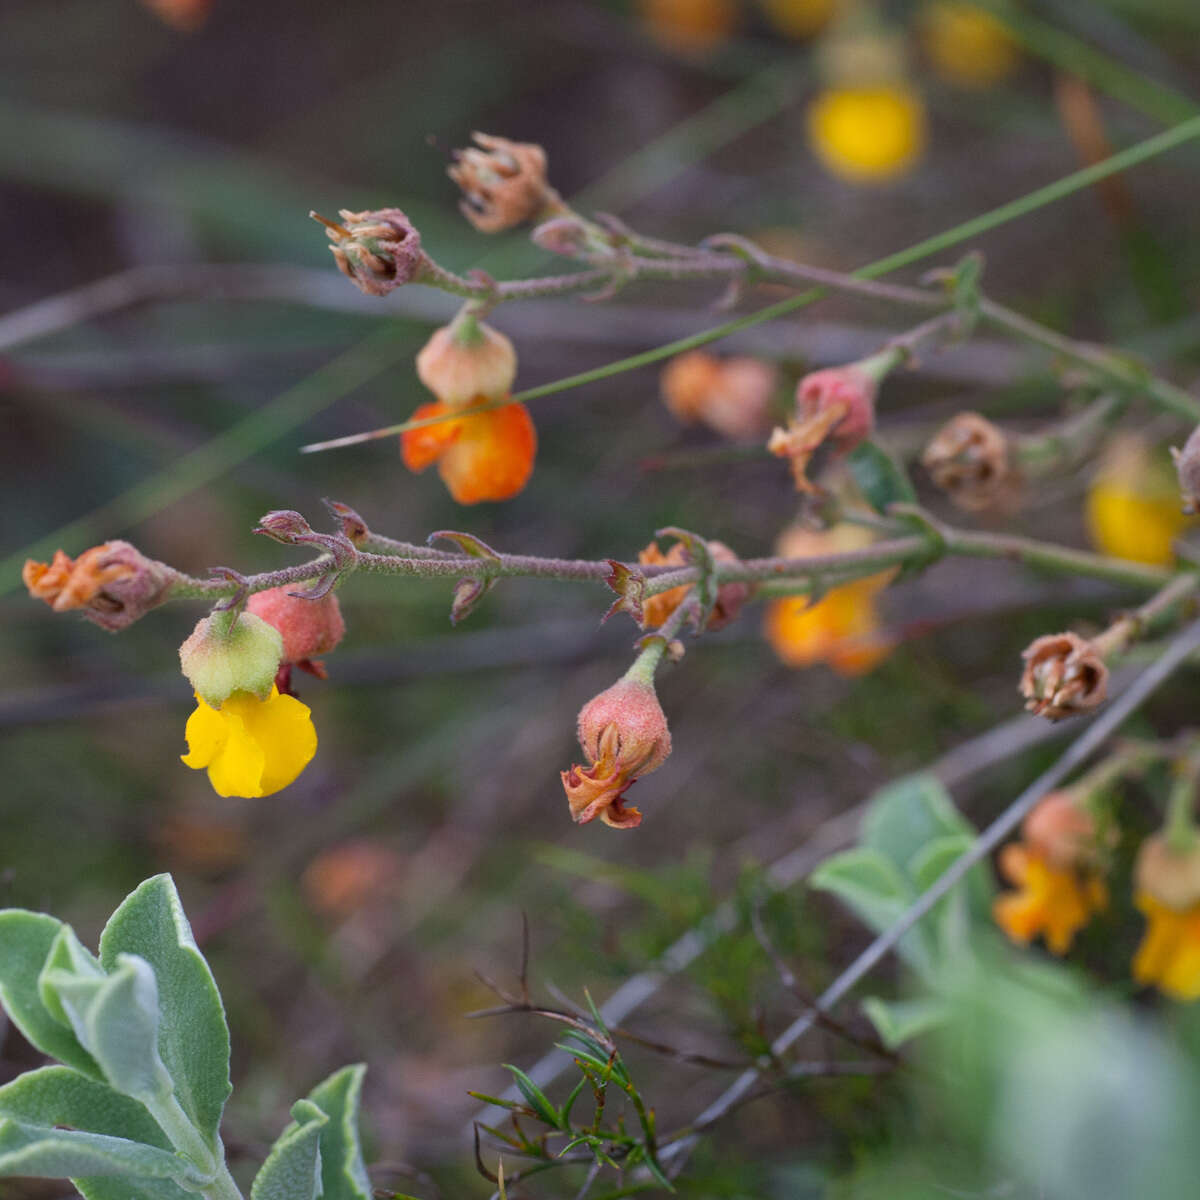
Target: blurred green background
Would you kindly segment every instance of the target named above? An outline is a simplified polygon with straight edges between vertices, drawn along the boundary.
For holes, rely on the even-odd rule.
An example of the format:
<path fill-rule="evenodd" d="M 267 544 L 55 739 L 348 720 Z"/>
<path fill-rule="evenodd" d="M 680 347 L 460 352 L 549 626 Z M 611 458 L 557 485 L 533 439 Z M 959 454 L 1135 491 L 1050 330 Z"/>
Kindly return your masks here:
<path fill-rule="evenodd" d="M 0 641 L 0 903 L 53 911 L 92 942 L 104 915 L 146 874 L 171 869 L 227 999 L 234 1044 L 233 1154 L 258 1155 L 294 1098 L 343 1061 L 369 1062 L 366 1103 L 375 1158 L 405 1170 L 375 1182 L 432 1197 L 431 1172 L 450 1196 L 488 1194 L 469 1161 L 470 1088 L 500 1091 L 505 1060 L 527 1065 L 552 1043 L 552 1030 L 526 1019 L 464 1020 L 492 1000 L 472 971 L 512 979 L 528 913 L 534 984 L 602 998 L 767 864 L 894 775 L 925 765 L 1017 711 L 1014 663 L 1030 637 L 1083 615 L 1097 620 L 1127 597 L 982 564 L 948 564 L 887 593 L 886 619 L 903 644 L 876 672 L 859 680 L 781 667 L 761 638 L 756 607 L 663 674 L 660 692 L 675 738 L 672 760 L 633 794 L 646 819 L 635 835 L 570 824 L 557 773 L 575 757 L 574 711 L 624 671 L 635 630 L 623 617 L 598 625 L 609 598 L 599 587 L 508 580 L 453 631 L 446 586 L 356 577 L 340 592 L 349 632 L 325 682 L 300 685 L 321 735 L 317 760 L 291 789 L 262 801 L 221 800 L 178 762 L 190 700 L 175 654 L 201 609 L 162 608 L 119 637 L 50 613 L 18 589 L 21 561 L 119 536 L 195 575 L 218 563 L 251 572 L 295 561 L 249 531 L 268 508 L 296 508 L 318 523 L 321 496 L 353 504 L 377 531 L 416 541 L 435 529 L 466 529 L 505 551 L 629 559 L 666 523 L 702 530 L 747 556 L 768 552 L 796 505 L 781 463 L 753 457 L 685 469 L 646 469 L 645 459 L 719 443 L 671 421 L 651 367 L 535 403 L 541 450 L 531 486 L 508 504 L 458 509 L 435 478 L 408 475 L 392 441 L 302 458 L 298 445 L 405 419 L 425 398 L 410 359 L 454 302 L 419 289 L 368 301 L 336 273 L 308 209 L 403 207 L 441 263 L 510 277 L 557 269 L 518 234 L 487 240 L 461 220 L 445 164 L 474 128 L 545 145 L 555 186 L 586 210 L 611 210 L 645 233 L 686 240 L 737 229 L 814 263 L 849 270 L 1073 171 L 1088 154 L 1064 121 L 1063 78 L 1073 67 L 1096 78 L 1095 115 L 1117 149 L 1187 113 L 1200 89 L 1200 17 L 1190 0 L 1027 3 L 1026 13 L 1069 37 L 1028 50 L 998 86 L 969 89 L 934 70 L 919 35 L 920 5 L 884 5 L 883 20 L 908 46 L 910 78 L 928 106 L 929 147 L 912 170 L 881 187 L 857 188 L 826 173 L 806 143 L 804 107 L 822 84 L 821 38 L 789 38 L 768 8 L 746 2 L 705 49 L 679 50 L 653 5 L 571 2 L 305 5 L 273 0 L 217 0 L 201 29 L 183 34 L 132 0 L 7 1 L 0 12 L 0 376 L 3 562 Z M 1186 384 L 1200 365 L 1196 217 L 1200 155 L 1193 146 L 986 236 L 987 286 L 997 297 L 1071 334 L 1135 348 Z M 805 1196 L 881 1142 L 897 1092 L 874 1080 L 819 1080 L 733 1116 L 700 1156 L 695 1195 Z M 525 388 L 715 325 L 717 289 L 641 285 L 604 304 L 534 302 L 504 306 L 493 319 L 516 343 Z M 664 1040 L 728 1057 L 752 1051 L 796 1008 L 748 934 L 659 991 L 630 1025 Z M 884 430 L 921 430 L 966 406 L 997 414 L 1055 413 L 1061 390 L 1037 356 L 985 334 L 890 384 Z M 902 327 L 903 313 L 836 297 L 726 345 L 801 367 L 850 360 Z M 779 937 L 812 986 L 863 943 L 863 932 L 831 902 L 788 896 Z M 723 1083 L 712 1071 L 645 1058 L 642 1086 L 667 1129 L 687 1120 Z M 982 821 L 1033 775 L 1043 750 L 958 775 L 960 804 Z M 1005 522 L 1010 527 L 1082 545 L 1082 473 Z M 59 329 L 58 314 L 104 296 L 38 309 L 39 302 L 131 268 L 138 301 Z M 0 1080 L 30 1065 L 32 1054 L 11 1029 L 0 1042 Z M 214 274 L 212 263 L 286 269 Z M 3 1183 L 3 1196 L 57 1194 Z"/>

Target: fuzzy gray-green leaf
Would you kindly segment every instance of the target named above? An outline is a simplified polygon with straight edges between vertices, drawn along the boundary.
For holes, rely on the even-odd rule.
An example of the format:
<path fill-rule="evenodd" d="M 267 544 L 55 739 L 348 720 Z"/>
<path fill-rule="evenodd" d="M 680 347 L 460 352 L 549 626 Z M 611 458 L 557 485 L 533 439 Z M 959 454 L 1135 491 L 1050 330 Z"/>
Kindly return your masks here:
<path fill-rule="evenodd" d="M 222 1002 L 209 967 L 197 948 L 171 877 L 164 874 L 147 879 L 121 904 L 108 923 L 100 939 L 100 961 L 105 970 L 114 970 L 122 953 L 144 958 L 156 976 L 160 1011 L 158 1051 L 171 1078 L 179 1104 L 211 1146 L 215 1147 L 224 1104 L 229 1094 L 229 1038 Z"/>
<path fill-rule="evenodd" d="M 101 1072 L 89 1053 L 81 1045 L 67 1024 L 59 1021 L 45 1006 L 39 993 L 39 978 L 44 965 L 62 930 L 66 928 L 63 923 L 48 915 L 16 909 L 0 910 L 0 1003 L 29 1042 L 43 1053 L 96 1079 L 101 1078 Z"/>
<path fill-rule="evenodd" d="M 328 1124 L 328 1117 L 310 1100 L 300 1100 L 292 1108 L 294 1121 L 287 1126 L 275 1143 L 252 1185 L 251 1200 L 314 1200 L 321 1195 L 322 1180 L 320 1142 L 322 1129 Z"/>
<path fill-rule="evenodd" d="M 329 1118 L 320 1133 L 320 1153 L 324 1200 L 370 1200 L 372 1190 L 363 1159 L 359 1134 L 360 1096 L 366 1066 L 357 1064 L 342 1068 L 314 1088 L 307 1097 Z"/>

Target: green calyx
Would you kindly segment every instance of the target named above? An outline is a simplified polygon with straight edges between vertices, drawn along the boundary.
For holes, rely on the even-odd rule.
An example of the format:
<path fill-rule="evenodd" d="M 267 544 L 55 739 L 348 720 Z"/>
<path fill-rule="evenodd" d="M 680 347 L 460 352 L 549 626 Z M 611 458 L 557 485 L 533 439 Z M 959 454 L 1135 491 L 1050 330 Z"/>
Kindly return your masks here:
<path fill-rule="evenodd" d="M 282 656 L 282 638 L 278 630 L 257 616 L 244 612 L 232 618 L 226 613 L 219 612 L 202 619 L 180 649 L 181 670 L 198 696 L 215 709 L 235 692 L 246 691 L 264 699 L 270 694 Z"/>

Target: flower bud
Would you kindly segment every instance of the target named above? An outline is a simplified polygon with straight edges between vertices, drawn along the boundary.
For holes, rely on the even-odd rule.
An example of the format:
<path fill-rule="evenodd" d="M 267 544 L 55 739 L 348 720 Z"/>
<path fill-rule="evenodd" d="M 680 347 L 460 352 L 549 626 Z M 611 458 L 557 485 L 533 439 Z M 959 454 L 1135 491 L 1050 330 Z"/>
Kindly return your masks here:
<path fill-rule="evenodd" d="M 285 664 L 305 663 L 335 649 L 345 635 L 345 626 L 336 594 L 332 590 L 316 600 L 290 594 L 288 585 L 253 593 L 247 600 L 246 610 L 276 629 L 282 637 L 281 662 Z"/>
<path fill-rule="evenodd" d="M 540 248 L 548 252 L 569 257 L 577 257 L 590 250 L 588 231 L 583 222 L 576 216 L 562 216 L 552 218 L 537 225 L 530 235 L 531 241 Z"/>
<path fill-rule="evenodd" d="M 546 154 L 542 147 L 475 132 L 472 136 L 477 146 L 454 151 L 455 162 L 447 172 L 463 193 L 460 209 L 477 230 L 486 233 L 500 232 L 537 218 L 556 205 L 558 197 L 546 180 Z"/>
<path fill-rule="evenodd" d="M 1182 450 L 1172 447 L 1171 451 L 1177 471 L 1182 501 L 1182 512 L 1189 515 L 1200 513 L 1200 426 L 1198 426 L 1189 437 Z"/>
<path fill-rule="evenodd" d="M 1200 903 L 1200 842 L 1185 850 L 1173 850 L 1164 835 L 1154 835 L 1143 841 L 1133 868 L 1136 890 L 1147 894 L 1173 910 L 1184 911 Z"/>
<path fill-rule="evenodd" d="M 1048 794 L 1037 804 L 1025 819 L 1022 826 L 1023 840 L 1028 847 L 1056 869 L 1064 870 L 1095 865 L 1100 851 L 1099 836 L 1095 818 L 1071 790 L 1059 790 Z"/>
<path fill-rule="evenodd" d="M 213 709 L 217 709 L 234 693 L 247 692 L 264 701 L 271 693 L 283 651 L 283 639 L 279 631 L 257 615 L 243 612 L 231 621 L 229 612 L 215 612 L 198 622 L 193 632 L 179 648 L 181 668 L 196 694 Z"/>
<path fill-rule="evenodd" d="M 561 775 L 574 821 L 584 825 L 599 816 L 604 823 L 617 828 L 634 828 L 642 822 L 639 809 L 623 807 L 623 794 L 636 779 L 657 769 L 671 753 L 671 739 L 666 718 L 651 682 L 635 676 L 636 666 L 620 681 L 588 702 L 578 715 L 578 740 L 588 764 L 585 768 L 575 764 Z"/>
<path fill-rule="evenodd" d="M 396 207 L 356 213 L 340 209 L 341 224 L 333 223 L 312 215 L 325 224 L 327 234 L 333 243 L 330 249 L 340 270 L 366 295 L 382 296 L 411 281 L 418 275 L 425 261 L 419 233 L 402 211 Z"/>
<path fill-rule="evenodd" d="M 1072 632 L 1038 637 L 1022 654 L 1025 665 L 1019 686 L 1029 711 L 1053 721 L 1095 709 L 1107 698 L 1108 669 L 1095 645 Z"/>
<path fill-rule="evenodd" d="M 443 403 L 453 408 L 467 407 L 479 398 L 494 399 L 509 393 L 515 380 L 517 359 L 512 342 L 502 333 L 465 313 L 449 325 L 438 329 L 416 356 L 417 372 L 423 384 Z"/>
<path fill-rule="evenodd" d="M 313 533 L 311 526 L 301 514 L 293 510 L 273 510 L 261 517 L 254 532 L 261 533 L 282 544 L 295 544 L 298 539 Z"/>
<path fill-rule="evenodd" d="M 111 632 L 123 630 L 150 610 L 165 601 L 178 574 L 165 564 L 147 558 L 128 542 L 115 540 L 91 548 L 73 560 L 60 549 L 49 564 L 26 560 L 21 577 L 32 597 L 41 599 L 57 612 L 79 609 L 85 618 Z"/>
<path fill-rule="evenodd" d="M 722 628 L 735 620 L 752 591 L 752 584 L 740 582 L 731 582 L 719 585 L 715 605 L 705 628 L 711 631 Z M 686 596 L 689 587 L 680 586 L 649 597 L 643 601 L 643 619 L 646 627 L 657 628 L 667 620 Z M 692 564 L 684 542 L 676 542 L 664 555 L 656 542 L 652 542 L 638 554 L 638 561 L 643 565 L 663 565 L 684 567 Z M 739 561 L 737 555 L 721 541 L 707 541 L 708 550 L 716 562 L 734 563 Z"/>

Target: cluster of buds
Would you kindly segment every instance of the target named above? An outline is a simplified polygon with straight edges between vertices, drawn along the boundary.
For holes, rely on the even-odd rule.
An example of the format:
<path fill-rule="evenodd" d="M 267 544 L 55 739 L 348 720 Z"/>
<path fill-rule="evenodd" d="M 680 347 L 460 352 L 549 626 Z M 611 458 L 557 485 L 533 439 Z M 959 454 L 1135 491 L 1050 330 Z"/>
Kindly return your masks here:
<path fill-rule="evenodd" d="M 760 436 L 766 428 L 778 380 L 776 369 L 758 359 L 742 356 L 720 359 L 702 350 L 695 350 L 673 358 L 660 376 L 660 392 L 667 409 L 683 424 L 702 423 L 728 439 L 736 439 Z"/>
<path fill-rule="evenodd" d="M 966 511 L 980 511 L 1010 507 L 1019 488 L 1019 474 L 1015 468 L 1008 436 L 991 421 L 977 413 L 968 411 L 957 414 L 938 431 L 925 448 L 921 460 L 936 486 L 943 491 L 956 506 Z"/>
<path fill-rule="evenodd" d="M 1025 664 L 1019 686 L 1029 711 L 1053 721 L 1093 710 L 1103 703 L 1107 696 L 1108 669 L 1101 651 L 1095 643 L 1069 631 L 1061 634 L 1045 635 L 1034 640 L 1022 654 Z"/>
<path fill-rule="evenodd" d="M 880 382 L 898 363 L 901 355 L 896 350 L 886 349 L 877 354 L 849 365 L 813 372 L 801 379 L 796 390 L 795 415 L 786 428 L 775 428 L 767 444 L 769 453 L 789 460 L 797 491 L 811 493 L 817 490 L 808 477 L 809 464 L 816 451 L 828 442 L 839 455 L 847 454 L 872 435 L 875 427 L 875 402 Z"/>
<path fill-rule="evenodd" d="M 27 559 L 22 572 L 23 582 L 32 596 L 45 602 L 56 612 L 77 611 L 88 620 L 111 632 L 123 630 L 169 597 L 173 583 L 179 579 L 179 574 L 164 564 L 146 557 L 127 541 L 113 540 L 91 548 L 74 559 L 59 549 L 49 564 Z"/>
<path fill-rule="evenodd" d="M 558 194 L 547 182 L 547 158 L 542 147 L 476 132 L 471 135 L 477 146 L 456 150 L 448 174 L 463 192 L 460 210 L 476 229 L 485 233 L 501 232 L 526 222 L 540 220 L 555 215 L 563 206 Z"/>
<path fill-rule="evenodd" d="M 648 666 L 645 651 L 621 680 L 589 701 L 578 714 L 578 739 L 587 765 L 575 764 L 560 774 L 574 821 L 585 825 L 598 817 L 612 828 L 635 828 L 643 820 L 639 809 L 625 806 L 625 792 L 638 778 L 657 770 L 671 753 L 671 738 L 667 722 L 653 685 L 653 666 Z"/>
<path fill-rule="evenodd" d="M 754 589 L 750 583 L 728 582 L 718 586 L 715 602 L 706 624 L 708 631 L 714 631 L 724 627 L 736 619 Z M 651 596 L 643 601 L 643 619 L 646 627 L 657 628 L 664 624 L 684 600 L 689 590 L 686 584 Z M 685 567 L 693 562 L 685 542 L 678 541 L 664 554 L 655 541 L 639 552 L 638 560 L 641 565 L 672 566 Z M 716 563 L 735 563 L 740 561 L 735 553 L 724 543 L 713 539 L 705 544 L 712 559 Z"/>
<path fill-rule="evenodd" d="M 396 207 L 355 213 L 344 209 L 339 212 L 341 222 L 333 222 L 315 213 L 310 215 L 325 226 L 327 234 L 333 244 L 330 248 L 339 270 L 367 295 L 383 296 L 418 277 L 426 262 L 419 233 L 402 211 Z"/>

